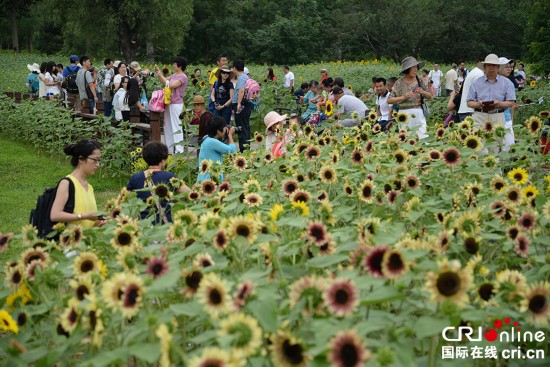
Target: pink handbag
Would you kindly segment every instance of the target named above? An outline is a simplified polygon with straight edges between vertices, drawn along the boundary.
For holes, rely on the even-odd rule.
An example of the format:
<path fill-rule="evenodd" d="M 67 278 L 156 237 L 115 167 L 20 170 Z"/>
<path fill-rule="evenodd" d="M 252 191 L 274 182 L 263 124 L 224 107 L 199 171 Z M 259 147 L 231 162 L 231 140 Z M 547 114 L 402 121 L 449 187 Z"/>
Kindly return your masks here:
<path fill-rule="evenodd" d="M 149 102 L 149 111 L 158 112 L 164 112 L 165 108 L 164 97 L 164 89 L 153 91 L 151 99 Z"/>

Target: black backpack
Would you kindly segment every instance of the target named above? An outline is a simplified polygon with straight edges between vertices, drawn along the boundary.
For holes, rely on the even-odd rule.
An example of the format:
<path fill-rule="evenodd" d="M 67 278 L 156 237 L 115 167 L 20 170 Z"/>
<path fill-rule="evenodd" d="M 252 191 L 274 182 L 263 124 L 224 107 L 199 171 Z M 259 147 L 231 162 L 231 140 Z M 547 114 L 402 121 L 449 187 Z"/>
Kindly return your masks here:
<path fill-rule="evenodd" d="M 80 69 L 80 68 L 77 67 L 73 72 L 68 66 L 67 69 L 69 73 L 67 76 L 64 80 L 64 86 L 68 93 L 74 94 L 78 94 L 79 92 L 78 87 L 76 82 L 77 74 Z"/>
<path fill-rule="evenodd" d="M 39 238 L 44 238 L 53 231 L 54 223 L 50 219 L 50 214 L 56 195 L 59 184 L 55 187 L 46 188 L 43 194 L 38 197 L 35 208 L 31 210 L 29 222 L 32 225 L 37 228 Z M 71 179 L 67 178 L 63 178 L 60 182 L 63 180 L 68 180 L 69 184 L 69 197 L 66 204 L 65 203 L 64 211 L 70 213 L 74 213 L 75 199 L 75 186 Z"/>

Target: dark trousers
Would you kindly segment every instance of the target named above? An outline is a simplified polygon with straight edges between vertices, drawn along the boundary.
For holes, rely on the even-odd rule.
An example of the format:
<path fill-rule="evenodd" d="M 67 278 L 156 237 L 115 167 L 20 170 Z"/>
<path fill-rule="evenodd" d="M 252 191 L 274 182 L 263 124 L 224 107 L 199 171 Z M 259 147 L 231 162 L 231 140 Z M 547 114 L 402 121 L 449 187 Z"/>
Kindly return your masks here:
<path fill-rule="evenodd" d="M 238 133 L 239 141 L 239 149 L 242 153 L 246 149 L 245 144 L 249 144 L 251 139 L 250 126 L 251 105 L 247 102 L 245 102 L 240 105 L 244 108 L 241 112 L 237 112 L 237 103 L 233 104 L 233 109 L 235 112 L 235 123 L 237 127 L 241 127 Z"/>
<path fill-rule="evenodd" d="M 104 111 L 104 115 L 105 117 L 109 117 L 111 116 L 112 108 L 112 103 L 110 100 L 109 102 L 105 101 L 104 104 L 105 108 Z"/>
<path fill-rule="evenodd" d="M 226 125 L 230 125 L 231 119 L 232 109 L 233 111 L 232 106 L 227 106 L 229 107 L 224 108 L 221 110 L 214 109 L 213 114 L 213 116 L 218 116 L 224 118 Z"/>

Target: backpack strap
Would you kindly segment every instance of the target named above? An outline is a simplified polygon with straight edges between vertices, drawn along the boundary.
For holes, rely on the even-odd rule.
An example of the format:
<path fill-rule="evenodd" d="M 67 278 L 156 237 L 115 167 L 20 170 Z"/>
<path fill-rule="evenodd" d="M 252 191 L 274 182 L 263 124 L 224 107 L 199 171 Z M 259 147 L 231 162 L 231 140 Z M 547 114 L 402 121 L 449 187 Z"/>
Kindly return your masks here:
<path fill-rule="evenodd" d="M 61 181 L 66 180 L 69 182 L 69 196 L 67 201 L 64 207 L 64 212 L 70 213 L 74 213 L 75 203 L 75 186 L 73 182 L 70 178 L 66 177 L 64 177 L 59 181 L 58 186 Z"/>

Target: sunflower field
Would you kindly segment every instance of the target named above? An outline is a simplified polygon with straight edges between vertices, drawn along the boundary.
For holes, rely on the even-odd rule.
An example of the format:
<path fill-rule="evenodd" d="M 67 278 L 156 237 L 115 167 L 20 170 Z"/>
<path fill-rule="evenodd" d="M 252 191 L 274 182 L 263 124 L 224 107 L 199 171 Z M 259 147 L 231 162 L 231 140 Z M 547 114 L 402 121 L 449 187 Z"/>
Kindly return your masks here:
<path fill-rule="evenodd" d="M 0 364 L 10 366 L 183 366 L 198 367 L 295 366 L 547 366 L 550 361 L 548 322 L 550 315 L 550 156 L 541 153 L 540 140 L 550 113 L 537 104 L 530 114 L 514 121 L 516 143 L 507 153 L 502 147 L 503 128 L 488 124 L 476 131 L 470 119 L 446 128 L 432 121 L 428 127 L 429 138 L 421 140 L 406 130 L 384 133 L 367 121 L 360 127 L 343 129 L 327 122 L 321 129 L 293 125 L 288 128 L 303 134 L 287 147 L 287 156 L 275 159 L 263 147 L 264 136 L 257 132 L 253 138 L 261 148 L 226 157 L 222 165 L 200 162 L 199 171 L 214 178 L 203 183 L 187 182 L 193 191 L 175 196 L 164 184 L 151 188 L 152 198 L 145 203 L 124 188 L 102 210 L 108 221 L 103 227 L 55 226 L 59 240 L 37 238 L 36 230 L 27 225 L 17 233 L 0 233 L 0 253 L 11 247 L 21 249 L 3 261 L 0 297 Z M 140 221 L 140 211 L 162 212 L 166 201 L 170 202 L 173 222 L 154 226 L 155 215 Z M 396 118 L 405 124 L 408 116 L 403 113 Z"/>

